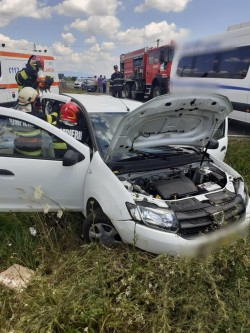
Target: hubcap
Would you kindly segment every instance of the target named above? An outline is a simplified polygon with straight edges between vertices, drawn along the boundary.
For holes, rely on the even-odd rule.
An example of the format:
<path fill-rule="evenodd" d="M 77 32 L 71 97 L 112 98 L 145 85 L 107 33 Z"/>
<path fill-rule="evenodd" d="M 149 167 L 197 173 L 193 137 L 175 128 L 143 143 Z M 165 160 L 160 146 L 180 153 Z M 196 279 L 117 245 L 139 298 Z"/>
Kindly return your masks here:
<path fill-rule="evenodd" d="M 105 245 L 110 246 L 120 244 L 121 240 L 119 235 L 114 227 L 104 223 L 98 223 L 93 225 L 92 225 L 89 231 L 89 237 L 92 242 L 97 241 Z"/>

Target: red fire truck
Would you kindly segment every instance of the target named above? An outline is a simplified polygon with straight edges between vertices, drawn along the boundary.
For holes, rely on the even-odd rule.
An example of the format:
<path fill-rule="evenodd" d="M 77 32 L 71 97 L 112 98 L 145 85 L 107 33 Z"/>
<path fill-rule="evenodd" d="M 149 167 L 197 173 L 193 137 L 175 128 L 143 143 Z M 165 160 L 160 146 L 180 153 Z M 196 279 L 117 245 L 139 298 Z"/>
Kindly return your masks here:
<path fill-rule="evenodd" d="M 174 53 L 174 42 L 172 42 L 168 45 L 162 46 L 158 46 L 154 48 L 144 48 L 124 54 L 120 54 L 120 71 L 124 73 L 125 83 L 125 95 L 127 98 L 138 99 L 147 96 L 150 98 L 169 92 L 169 83 L 171 66 Z"/>

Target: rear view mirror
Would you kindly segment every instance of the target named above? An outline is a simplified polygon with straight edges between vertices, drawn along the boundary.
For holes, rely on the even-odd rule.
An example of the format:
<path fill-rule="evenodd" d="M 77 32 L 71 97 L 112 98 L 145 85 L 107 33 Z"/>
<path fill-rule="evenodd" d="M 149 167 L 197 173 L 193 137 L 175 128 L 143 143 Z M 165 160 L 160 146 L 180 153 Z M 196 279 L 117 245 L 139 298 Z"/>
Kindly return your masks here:
<path fill-rule="evenodd" d="M 210 149 L 217 149 L 219 147 L 219 143 L 218 140 L 215 139 L 211 139 L 208 144 L 207 148 Z"/>
<path fill-rule="evenodd" d="M 84 155 L 80 154 L 77 152 L 72 150 L 68 150 L 63 157 L 63 166 L 70 166 L 74 165 L 80 161 L 84 160 L 85 159 Z"/>

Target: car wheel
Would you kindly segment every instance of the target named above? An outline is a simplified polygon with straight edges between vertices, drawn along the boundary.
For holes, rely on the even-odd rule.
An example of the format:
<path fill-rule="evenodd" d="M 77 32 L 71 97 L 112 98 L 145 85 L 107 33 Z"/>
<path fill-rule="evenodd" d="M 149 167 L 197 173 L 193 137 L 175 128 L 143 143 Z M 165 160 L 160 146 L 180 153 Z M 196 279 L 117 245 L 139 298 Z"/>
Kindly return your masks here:
<path fill-rule="evenodd" d="M 134 100 L 138 99 L 137 98 L 136 85 L 137 84 L 133 84 L 131 88 L 131 98 Z"/>
<path fill-rule="evenodd" d="M 159 96 L 160 96 L 160 88 L 161 87 L 157 86 L 155 88 L 154 86 L 153 93 L 152 94 L 153 98 Z"/>
<path fill-rule="evenodd" d="M 85 242 L 89 243 L 94 242 L 98 242 L 106 246 L 114 246 L 119 245 L 122 241 L 117 231 L 111 222 L 105 214 L 101 210 L 97 210 L 90 213 L 83 222 L 82 229 L 82 237 Z"/>

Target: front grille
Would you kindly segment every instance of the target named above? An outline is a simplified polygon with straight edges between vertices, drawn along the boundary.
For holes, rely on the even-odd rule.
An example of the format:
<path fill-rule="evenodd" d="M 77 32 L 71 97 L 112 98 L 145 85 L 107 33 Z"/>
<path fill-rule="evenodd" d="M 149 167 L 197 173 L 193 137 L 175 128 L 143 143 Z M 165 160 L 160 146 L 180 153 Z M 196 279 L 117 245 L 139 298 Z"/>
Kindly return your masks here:
<path fill-rule="evenodd" d="M 224 192 L 225 196 L 223 201 L 220 195 L 219 201 L 218 198 L 210 196 L 209 199 L 204 202 L 200 202 L 196 199 L 189 202 L 189 198 L 186 202 L 168 202 L 169 206 L 174 210 L 177 218 L 180 224 L 179 234 L 184 237 L 187 236 L 208 233 L 217 229 L 219 229 L 227 225 L 235 222 L 244 214 L 245 210 L 245 205 L 244 201 L 240 195 L 236 195 L 231 193 Z"/>

